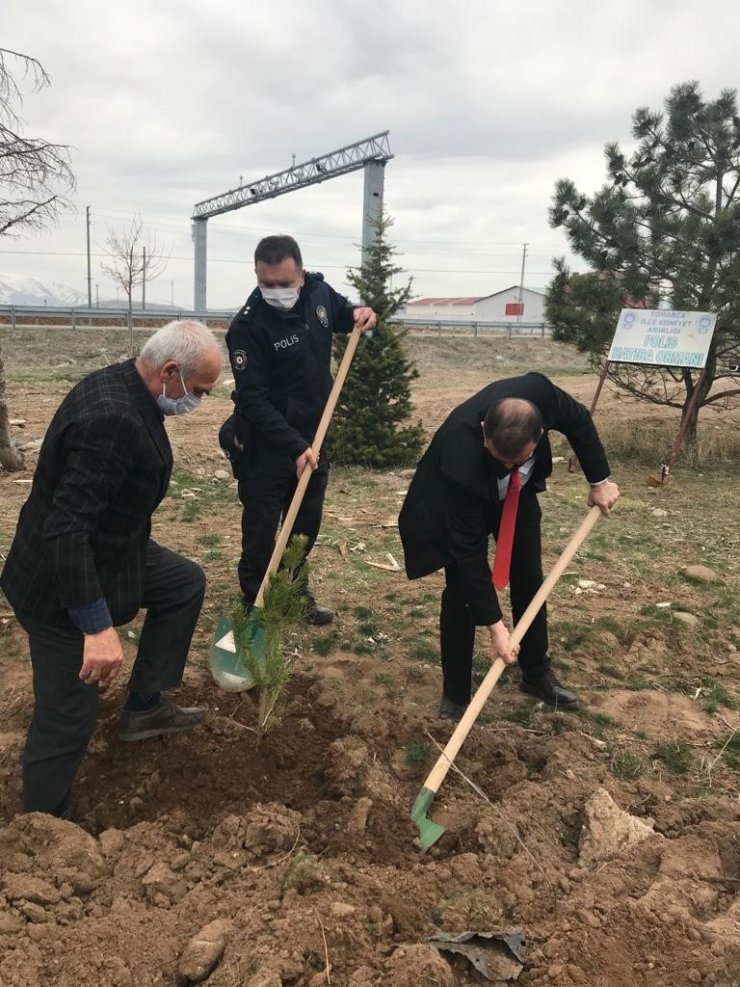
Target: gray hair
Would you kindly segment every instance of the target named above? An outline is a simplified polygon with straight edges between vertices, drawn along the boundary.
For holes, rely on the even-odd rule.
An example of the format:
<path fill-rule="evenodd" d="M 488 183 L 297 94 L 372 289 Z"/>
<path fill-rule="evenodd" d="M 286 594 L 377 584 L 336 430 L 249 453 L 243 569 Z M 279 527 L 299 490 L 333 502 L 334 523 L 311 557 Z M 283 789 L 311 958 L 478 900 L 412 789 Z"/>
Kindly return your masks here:
<path fill-rule="evenodd" d="M 220 348 L 217 338 L 202 322 L 190 320 L 176 320 L 167 324 L 155 332 L 146 342 L 140 352 L 140 359 L 152 367 L 159 367 L 170 360 L 176 361 L 184 378 L 190 376 L 198 371 L 204 353 L 210 348 Z"/>

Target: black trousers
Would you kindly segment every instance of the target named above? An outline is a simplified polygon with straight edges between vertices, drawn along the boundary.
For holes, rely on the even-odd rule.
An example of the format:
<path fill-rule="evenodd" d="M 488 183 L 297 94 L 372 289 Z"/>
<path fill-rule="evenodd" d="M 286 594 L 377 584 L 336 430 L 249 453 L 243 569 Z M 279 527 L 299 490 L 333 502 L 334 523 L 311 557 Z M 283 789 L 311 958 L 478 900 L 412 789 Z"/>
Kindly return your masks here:
<path fill-rule="evenodd" d="M 28 635 L 32 663 L 35 706 L 23 756 L 23 792 L 24 810 L 61 815 L 69 806 L 72 784 L 94 730 L 98 708 L 99 688 L 97 684 L 87 684 L 78 679 L 83 657 L 84 636 L 70 622 L 69 629 L 49 626 L 19 613 L 18 618 Z M 132 691 L 150 693 L 167 690 L 180 684 L 192 638 L 204 597 L 205 577 L 198 565 L 151 541 L 147 551 L 144 594 L 140 607 L 148 609 L 128 687 Z"/>
<path fill-rule="evenodd" d="M 467 705 L 471 696 L 472 662 L 475 637 L 475 626 L 468 607 L 463 599 L 456 564 L 445 566 L 446 584 L 442 594 L 440 616 L 440 639 L 444 694 L 455 703 Z M 517 514 L 510 572 L 510 588 L 513 622 L 517 623 L 543 582 L 541 551 L 541 512 L 536 493 L 524 487 L 521 493 Z M 524 678 L 533 679 L 549 671 L 547 619 L 546 606 L 543 605 L 522 641 L 518 660 Z M 499 516 L 494 525 L 494 537 L 498 532 Z"/>
<path fill-rule="evenodd" d="M 268 454 L 256 455 L 246 471 L 246 478 L 238 481 L 238 495 L 243 506 L 242 517 L 242 552 L 238 567 L 238 577 L 245 604 L 250 605 L 255 600 L 273 552 L 278 525 L 286 514 L 297 485 L 294 461 L 287 455 Z M 322 453 L 318 469 L 312 475 L 291 533 L 305 536 L 307 540 L 306 555 L 312 550 L 320 529 L 324 499 L 328 480 L 329 464 L 326 454 Z"/>

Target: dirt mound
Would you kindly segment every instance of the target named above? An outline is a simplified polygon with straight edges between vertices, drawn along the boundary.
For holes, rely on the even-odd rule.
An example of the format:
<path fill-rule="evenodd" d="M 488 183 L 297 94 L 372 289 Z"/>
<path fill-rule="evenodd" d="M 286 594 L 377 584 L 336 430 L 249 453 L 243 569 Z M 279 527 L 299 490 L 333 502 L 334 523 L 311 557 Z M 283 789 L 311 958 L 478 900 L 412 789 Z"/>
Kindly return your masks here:
<path fill-rule="evenodd" d="M 593 708 L 613 718 L 632 731 L 639 731 L 652 740 L 665 740 L 688 735 L 695 739 L 721 732 L 722 727 L 714 722 L 688 697 L 675 692 L 612 690 L 607 694 L 595 697 L 590 701 Z M 726 715 L 740 726 L 740 717 L 731 709 Z"/>
<path fill-rule="evenodd" d="M 401 779 L 393 765 L 423 724 L 443 743 L 448 733 L 438 722 L 386 716 L 384 732 L 319 682 L 301 676 L 294 682 L 285 718 L 257 749 L 250 725 L 248 699 L 213 694 L 214 713 L 202 732 L 127 746 L 115 744 L 115 717 L 109 709 L 84 768 L 75 811 L 88 829 L 40 815 L 17 816 L 0 831 L 0 983 L 13 987 L 144 987 L 205 982 L 216 987 L 338 984 L 360 987 L 482 983 L 465 960 L 440 957 L 425 939 L 440 928 L 450 932 L 522 928 L 531 946 L 520 984 L 673 985 L 686 982 L 729 985 L 738 960 L 736 891 L 740 875 L 740 823 L 729 800 L 713 799 L 684 821 L 663 811 L 667 804 L 614 781 L 588 738 L 573 728 L 546 739 L 515 728 L 475 727 L 459 766 L 488 794 L 485 802 L 457 775 L 451 774 L 430 813 L 450 830 L 426 856 L 419 855 L 409 811 L 424 775 Z M 656 834 L 626 851 L 616 848 L 608 859 L 579 857 L 588 800 L 604 784 L 619 807 L 655 818 Z"/>
<path fill-rule="evenodd" d="M 239 506 L 214 437 L 231 406 L 226 380 L 195 415 L 167 422 L 178 462 L 174 482 L 154 520 L 155 537 L 201 563 L 208 575 L 208 591 L 181 700 L 210 705 L 208 725 L 192 734 L 123 746 L 115 739 L 123 684 L 102 699 L 98 728 L 75 787 L 73 824 L 20 813 L 20 755 L 33 704 L 27 643 L 6 603 L 0 608 L 0 987 L 320 987 L 435 987 L 483 983 L 465 958 L 438 954 L 427 938 L 436 933 L 521 931 L 530 945 L 518 983 L 531 987 L 740 987 L 740 839 L 737 794 L 740 629 L 737 625 L 737 470 L 716 463 L 704 478 L 681 466 L 666 489 L 645 489 L 645 469 L 623 462 L 614 464 L 625 495 L 609 524 L 601 523 L 551 596 L 550 621 L 554 667 L 584 700 L 580 714 L 553 713 L 518 693 L 516 671 L 504 674 L 455 764 L 429 812 L 448 832 L 422 856 L 409 810 L 451 727 L 434 717 L 439 700 L 438 614 L 442 575 L 414 583 L 376 564 L 401 555 L 395 521 L 409 480 L 407 472 L 334 471 L 311 581 L 338 616 L 331 628 L 298 630 L 291 641 L 296 671 L 281 723 L 257 745 L 252 700 L 217 692 L 202 666 L 218 618 L 232 597 L 239 540 Z M 597 381 L 569 351 L 527 342 L 410 339 L 422 372 L 413 394 L 427 430 L 489 379 L 539 367 L 589 404 Z M 36 448 L 63 393 L 85 372 L 123 353 L 126 334 L 52 334 L 60 363 L 48 365 L 49 333 L 4 335 L 12 413 L 27 420 L 22 438 Z M 583 480 L 562 462 L 543 501 L 547 561 L 552 562 L 585 511 Z M 31 481 L 31 470 L 19 476 L 0 473 L 0 563 Z M 655 414 L 604 391 L 597 416 L 635 428 Z M 698 560 L 718 572 L 717 584 L 691 584 L 678 574 Z M 120 630 L 130 666 L 141 619 Z M 693 629 L 672 616 L 679 608 L 698 617 Z M 489 663 L 477 653 L 474 672 L 479 681 Z M 576 594 L 580 578 L 594 581 L 593 589 Z"/>

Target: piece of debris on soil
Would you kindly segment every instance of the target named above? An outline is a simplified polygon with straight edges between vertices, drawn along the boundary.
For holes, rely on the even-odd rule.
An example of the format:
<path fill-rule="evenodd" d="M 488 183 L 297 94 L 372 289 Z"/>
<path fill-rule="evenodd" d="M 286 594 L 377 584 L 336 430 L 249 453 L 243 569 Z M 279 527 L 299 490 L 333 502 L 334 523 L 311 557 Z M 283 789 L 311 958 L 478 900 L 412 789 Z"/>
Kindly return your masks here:
<path fill-rule="evenodd" d="M 631 815 L 618 807 L 606 790 L 600 787 L 587 802 L 585 807 L 586 821 L 581 832 L 579 860 L 581 867 L 590 868 L 611 858 L 655 835 L 653 820 L 643 820 Z"/>

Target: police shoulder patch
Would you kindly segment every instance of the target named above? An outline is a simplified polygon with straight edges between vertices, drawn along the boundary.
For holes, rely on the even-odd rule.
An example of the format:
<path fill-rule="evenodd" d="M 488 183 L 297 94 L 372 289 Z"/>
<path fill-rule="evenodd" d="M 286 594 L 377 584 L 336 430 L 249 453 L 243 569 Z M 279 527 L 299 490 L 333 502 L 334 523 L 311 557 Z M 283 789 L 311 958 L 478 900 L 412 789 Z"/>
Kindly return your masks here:
<path fill-rule="evenodd" d="M 326 328 L 328 328 L 329 322 L 327 310 L 324 305 L 318 305 L 316 309 L 316 315 L 320 323 Z"/>
<path fill-rule="evenodd" d="M 232 362 L 236 371 L 243 371 L 246 369 L 248 361 L 246 352 L 242 349 L 238 349 L 233 352 Z"/>

